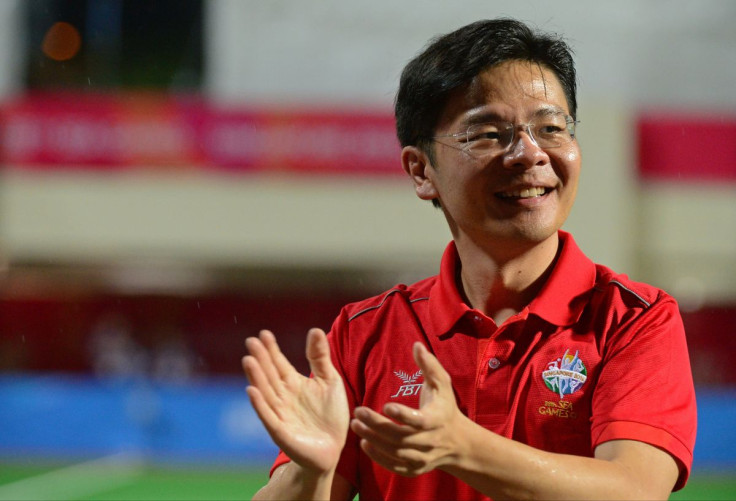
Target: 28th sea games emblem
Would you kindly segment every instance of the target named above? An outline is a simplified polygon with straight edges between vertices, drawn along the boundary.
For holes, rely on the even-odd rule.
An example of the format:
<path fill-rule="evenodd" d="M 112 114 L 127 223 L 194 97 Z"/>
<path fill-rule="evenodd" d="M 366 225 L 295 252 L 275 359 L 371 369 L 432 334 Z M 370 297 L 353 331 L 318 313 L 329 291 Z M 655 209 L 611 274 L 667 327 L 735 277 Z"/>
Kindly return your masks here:
<path fill-rule="evenodd" d="M 578 350 L 573 356 L 567 349 L 562 357 L 548 363 L 548 368 L 542 373 L 542 377 L 547 388 L 556 393 L 563 399 L 565 395 L 569 395 L 580 389 L 587 379 L 587 371 L 583 362 L 579 357 Z"/>

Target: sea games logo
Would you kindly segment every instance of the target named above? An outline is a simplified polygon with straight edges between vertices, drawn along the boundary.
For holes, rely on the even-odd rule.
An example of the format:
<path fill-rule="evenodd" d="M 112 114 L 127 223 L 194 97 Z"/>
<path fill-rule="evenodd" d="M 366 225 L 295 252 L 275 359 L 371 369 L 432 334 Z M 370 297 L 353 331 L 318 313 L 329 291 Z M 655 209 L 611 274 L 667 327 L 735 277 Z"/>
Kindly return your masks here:
<path fill-rule="evenodd" d="M 587 372 L 582 360 L 578 357 L 578 350 L 573 357 L 567 349 L 562 357 L 548 363 L 548 368 L 542 373 L 542 377 L 547 388 L 556 393 L 563 399 L 565 395 L 571 394 L 580 389 L 587 379 Z"/>

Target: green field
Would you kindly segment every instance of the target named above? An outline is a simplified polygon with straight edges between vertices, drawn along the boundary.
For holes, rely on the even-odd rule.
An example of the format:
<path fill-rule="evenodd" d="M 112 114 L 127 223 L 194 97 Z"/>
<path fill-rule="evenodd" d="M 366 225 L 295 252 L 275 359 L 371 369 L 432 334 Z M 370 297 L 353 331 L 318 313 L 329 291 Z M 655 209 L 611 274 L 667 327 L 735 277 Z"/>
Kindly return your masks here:
<path fill-rule="evenodd" d="M 0 500 L 127 500 L 222 500 L 249 499 L 267 478 L 267 468 L 261 468 L 239 471 L 225 468 L 216 470 L 210 469 L 164 468 L 141 464 L 104 461 L 95 461 L 73 465 L 48 464 L 44 466 L 15 463 L 0 463 Z M 686 488 L 672 495 L 672 500 L 736 500 L 736 474 L 701 474 L 693 476 Z"/>
<path fill-rule="evenodd" d="M 239 472 L 230 468 L 214 469 L 169 468 L 138 464 L 118 465 L 102 465 L 91 462 L 74 465 L 48 464 L 44 466 L 8 462 L 0 464 L 0 501 L 39 500 L 237 500 L 249 499 L 268 479 L 268 468 L 252 468 Z"/>

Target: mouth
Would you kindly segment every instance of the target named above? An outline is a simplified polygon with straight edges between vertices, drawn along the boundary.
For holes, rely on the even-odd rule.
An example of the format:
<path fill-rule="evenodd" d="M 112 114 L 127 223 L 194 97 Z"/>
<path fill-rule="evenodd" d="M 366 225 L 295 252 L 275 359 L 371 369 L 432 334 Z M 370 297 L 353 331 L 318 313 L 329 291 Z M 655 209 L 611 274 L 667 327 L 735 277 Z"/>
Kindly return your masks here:
<path fill-rule="evenodd" d="M 553 188 L 543 187 L 540 186 L 536 187 L 528 187 L 520 189 L 501 192 L 496 193 L 495 196 L 502 199 L 525 199 L 541 197 L 554 190 Z"/>

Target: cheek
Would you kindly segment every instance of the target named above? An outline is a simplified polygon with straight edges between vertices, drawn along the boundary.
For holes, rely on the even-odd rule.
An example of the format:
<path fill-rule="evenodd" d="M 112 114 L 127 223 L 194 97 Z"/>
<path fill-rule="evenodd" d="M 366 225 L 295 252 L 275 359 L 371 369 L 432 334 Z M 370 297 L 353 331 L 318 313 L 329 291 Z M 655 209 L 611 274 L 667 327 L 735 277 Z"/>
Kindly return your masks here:
<path fill-rule="evenodd" d="M 478 169 L 477 163 L 474 159 L 458 158 L 447 159 L 443 158 L 439 158 L 438 167 L 434 169 L 431 174 L 432 181 L 437 190 L 443 195 L 448 196 L 466 194 L 476 189 L 482 176 L 482 170 Z"/>
<path fill-rule="evenodd" d="M 579 148 L 571 148 L 563 153 L 562 158 L 567 162 L 576 163 L 580 163 L 581 159 L 581 153 Z"/>
<path fill-rule="evenodd" d="M 573 188 L 576 187 L 580 173 L 582 160 L 580 150 L 576 147 L 559 153 L 556 164 L 557 165 L 558 175 L 563 182 Z"/>

